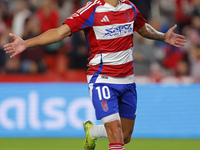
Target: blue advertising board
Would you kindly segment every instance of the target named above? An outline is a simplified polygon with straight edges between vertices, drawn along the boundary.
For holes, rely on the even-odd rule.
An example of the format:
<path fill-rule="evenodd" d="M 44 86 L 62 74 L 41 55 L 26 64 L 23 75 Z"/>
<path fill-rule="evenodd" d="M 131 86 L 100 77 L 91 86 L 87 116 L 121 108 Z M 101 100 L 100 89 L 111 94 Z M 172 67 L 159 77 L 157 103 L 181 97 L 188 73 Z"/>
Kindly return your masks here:
<path fill-rule="evenodd" d="M 85 134 L 82 127 L 82 123 L 86 120 L 91 120 L 96 124 L 101 124 L 101 121 L 96 121 L 95 114 L 89 94 L 87 83 L 0 83 L 0 137 L 70 137 L 84 137 Z M 137 85 L 138 97 L 138 103 L 137 116 L 134 130 L 133 137 L 138 138 L 200 138 L 200 85 L 173 85 L 151 84 L 146 85 Z"/>

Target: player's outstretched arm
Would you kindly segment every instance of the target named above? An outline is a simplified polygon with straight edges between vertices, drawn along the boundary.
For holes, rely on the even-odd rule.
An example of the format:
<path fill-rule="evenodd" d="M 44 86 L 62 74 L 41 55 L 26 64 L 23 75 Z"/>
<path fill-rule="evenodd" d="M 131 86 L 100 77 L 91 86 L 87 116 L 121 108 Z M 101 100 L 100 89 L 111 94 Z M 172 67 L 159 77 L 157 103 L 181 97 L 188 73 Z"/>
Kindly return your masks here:
<path fill-rule="evenodd" d="M 18 36 L 15 35 L 10 33 L 9 35 L 12 39 L 13 42 L 9 43 L 5 45 L 4 46 L 4 50 L 8 53 L 13 54 L 9 57 L 11 58 L 22 52 L 27 48 L 32 47 L 43 45 L 45 45 L 57 42 L 70 35 L 71 33 L 71 31 L 68 25 L 65 24 L 58 28 L 52 29 L 51 29 L 36 37 L 31 39 L 25 40 L 24 40 Z"/>
<path fill-rule="evenodd" d="M 185 46 L 186 40 L 185 41 L 185 36 L 177 34 L 173 32 L 174 30 L 177 26 L 178 25 L 175 25 L 171 28 L 165 33 L 160 32 L 156 30 L 150 25 L 146 23 L 146 24 L 136 31 L 139 33 L 139 34 L 146 38 L 156 40 L 162 41 L 173 46 L 178 47 Z"/>

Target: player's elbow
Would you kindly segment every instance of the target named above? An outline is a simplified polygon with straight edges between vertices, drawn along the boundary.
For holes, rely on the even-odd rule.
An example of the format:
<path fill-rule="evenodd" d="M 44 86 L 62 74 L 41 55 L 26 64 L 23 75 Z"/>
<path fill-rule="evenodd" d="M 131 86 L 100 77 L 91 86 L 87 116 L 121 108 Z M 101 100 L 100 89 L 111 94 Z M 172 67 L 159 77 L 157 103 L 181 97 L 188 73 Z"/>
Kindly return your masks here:
<path fill-rule="evenodd" d="M 71 30 L 69 26 L 65 24 L 63 25 L 58 28 L 57 29 L 57 33 L 61 39 L 62 39 L 71 35 Z"/>

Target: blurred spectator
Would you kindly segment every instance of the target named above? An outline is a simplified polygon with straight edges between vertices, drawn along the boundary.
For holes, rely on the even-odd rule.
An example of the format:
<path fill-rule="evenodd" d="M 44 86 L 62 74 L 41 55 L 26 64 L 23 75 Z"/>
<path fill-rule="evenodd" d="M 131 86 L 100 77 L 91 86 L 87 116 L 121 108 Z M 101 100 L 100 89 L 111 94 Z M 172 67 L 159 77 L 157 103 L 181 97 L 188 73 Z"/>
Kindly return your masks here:
<path fill-rule="evenodd" d="M 175 15 L 179 30 L 179 34 L 180 33 L 182 32 L 182 28 L 186 25 L 190 24 L 192 18 L 192 14 L 194 9 L 193 0 L 176 0 L 176 2 Z"/>
<path fill-rule="evenodd" d="M 150 7 L 151 4 L 151 0 L 130 0 L 134 5 L 135 3 L 136 8 L 137 7 L 144 18 L 147 19 L 152 16 L 149 15 L 151 10 L 151 5 Z"/>
<path fill-rule="evenodd" d="M 6 55 L 3 49 L 3 45 L 6 44 L 8 37 L 8 29 L 5 22 L 4 23 L 5 10 L 6 8 L 5 3 L 0 3 L 0 74 L 3 73 L 5 73 L 5 67 L 4 69 L 6 59 Z"/>
<path fill-rule="evenodd" d="M 181 49 L 174 47 L 170 45 L 167 45 L 167 47 L 166 45 L 164 49 L 165 53 L 165 57 L 163 61 L 164 68 L 165 66 L 166 68 L 171 70 L 175 72 L 177 71 L 177 66 L 179 62 L 180 61 L 181 61 L 183 57 L 183 53 L 182 53 Z"/>
<path fill-rule="evenodd" d="M 70 54 L 69 52 L 70 60 L 70 66 L 69 66 L 70 68 L 87 69 L 87 65 L 88 51 L 87 45 L 85 40 L 84 33 L 82 32 L 78 32 L 74 34 L 72 38 L 72 44 L 73 48 L 71 52 Z"/>
<path fill-rule="evenodd" d="M 194 80 L 196 83 L 200 83 L 200 44 L 196 45 L 194 45 L 191 49 L 191 64 L 192 62 L 191 70 L 191 74 L 194 79 Z"/>
<path fill-rule="evenodd" d="M 28 18 L 31 13 L 28 9 L 27 6 L 26 1 L 21 0 L 17 0 L 15 1 L 16 3 L 16 12 L 14 14 L 12 24 L 12 32 L 17 35 L 21 37 L 23 36 L 23 35 L 25 24 L 26 19 Z"/>
<path fill-rule="evenodd" d="M 59 14 L 58 7 L 55 1 L 53 0 L 43 0 L 45 1 L 41 1 L 42 5 L 40 9 L 36 12 L 36 14 L 39 20 L 41 29 L 40 28 L 41 32 L 44 32 L 48 30 L 49 29 L 55 28 L 59 26 Z"/>
<path fill-rule="evenodd" d="M 145 38 L 138 34 L 135 34 L 136 40 L 135 38 L 134 45 L 133 55 L 134 61 L 134 73 L 137 75 L 149 75 L 150 73 L 151 65 L 156 62 L 156 59 L 154 55 L 155 51 L 155 47 L 150 44 L 148 44 Z"/>
<path fill-rule="evenodd" d="M 178 60 L 176 67 L 175 75 L 178 76 L 182 76 L 189 75 L 190 72 L 189 67 L 190 67 L 189 64 L 188 59 L 183 59 L 179 61 Z"/>
<path fill-rule="evenodd" d="M 40 47 L 35 47 L 27 49 L 27 50 L 22 53 L 21 53 L 20 57 L 21 61 L 21 71 L 24 73 L 41 73 L 45 71 L 46 69 L 46 65 L 44 60 L 45 52 L 44 46 L 38 46 Z M 25 28 L 24 30 L 23 39 L 28 39 L 37 36 L 41 33 L 39 25 L 39 22 L 35 16 L 30 16 L 26 22 Z"/>
<path fill-rule="evenodd" d="M 78 0 L 80 1 L 80 5 L 81 7 L 89 1 L 90 0 Z"/>
<path fill-rule="evenodd" d="M 194 5 L 193 3 L 194 7 L 194 14 L 200 16 L 200 0 L 194 0 Z"/>
<path fill-rule="evenodd" d="M 12 73 L 20 73 L 20 59 L 17 57 L 16 57 L 12 59 L 7 59 L 6 63 L 5 64 L 5 69 L 6 73 L 9 73 L 7 74 Z"/>
<path fill-rule="evenodd" d="M 4 74 L 5 72 L 5 55 L 6 55 L 2 47 L 0 49 L 0 74 Z"/>
<path fill-rule="evenodd" d="M 184 27 L 183 31 L 186 36 L 188 40 L 187 44 L 185 48 L 186 53 L 187 52 L 189 58 L 190 64 L 191 62 L 190 70 L 190 74 L 194 79 L 194 81 L 200 83 L 200 48 L 200 16 L 199 11 L 195 8 L 199 8 L 200 4 L 200 1 L 198 0 L 197 0 L 193 3 L 195 3 L 195 7 L 193 16 L 191 20 L 192 20 L 190 25 Z"/>
<path fill-rule="evenodd" d="M 59 4 L 60 8 L 59 7 L 60 19 L 61 20 L 60 23 L 61 25 L 66 19 L 67 18 L 72 14 L 73 14 L 75 10 L 74 11 L 73 4 L 73 0 L 59 0 Z"/>
<path fill-rule="evenodd" d="M 160 11 L 158 12 L 161 16 L 162 21 L 166 23 L 170 26 L 173 26 L 175 22 L 174 11 L 175 13 L 175 6 L 176 6 L 174 1 L 176 0 L 157 0 L 157 1 L 159 4 L 160 9 L 159 9 Z"/>
<path fill-rule="evenodd" d="M 50 29 L 58 27 L 60 24 L 60 19 L 58 7 L 58 2 L 55 0 L 46 0 L 39 3 L 41 3 L 41 7 L 36 11 L 36 15 L 38 19 L 40 24 L 39 23 L 41 33 L 42 33 Z M 62 46 L 62 42 L 57 42 L 59 43 L 54 43 L 46 46 L 44 47 L 45 49 L 45 53 L 46 53 L 44 57 L 47 68 L 52 71 L 55 71 L 55 66 L 56 56 L 58 49 Z"/>

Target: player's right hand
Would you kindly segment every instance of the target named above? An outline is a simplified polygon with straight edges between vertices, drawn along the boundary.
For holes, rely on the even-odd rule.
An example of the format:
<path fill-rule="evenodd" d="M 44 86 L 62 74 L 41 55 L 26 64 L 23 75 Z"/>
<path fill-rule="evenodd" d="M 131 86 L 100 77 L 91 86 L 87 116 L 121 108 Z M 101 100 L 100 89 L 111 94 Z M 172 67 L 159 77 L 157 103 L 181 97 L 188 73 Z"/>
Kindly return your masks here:
<path fill-rule="evenodd" d="M 26 44 L 24 40 L 18 36 L 15 35 L 11 33 L 9 33 L 9 35 L 11 38 L 13 42 L 9 43 L 5 45 L 4 46 L 4 50 L 7 52 L 5 53 L 10 53 L 13 54 L 9 57 L 11 58 L 22 52 L 26 49 Z"/>

